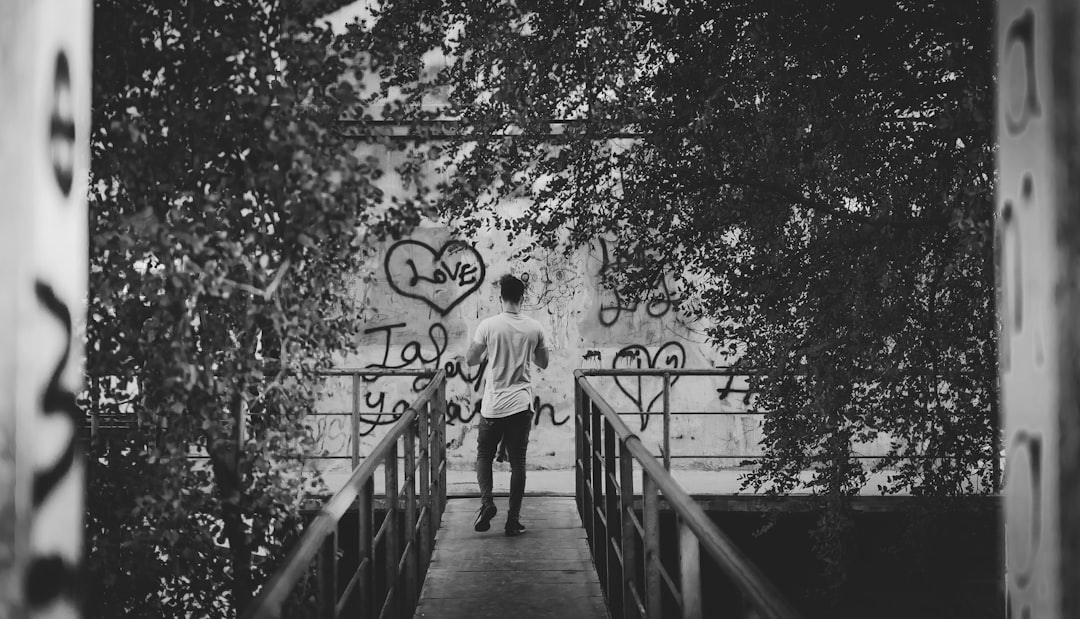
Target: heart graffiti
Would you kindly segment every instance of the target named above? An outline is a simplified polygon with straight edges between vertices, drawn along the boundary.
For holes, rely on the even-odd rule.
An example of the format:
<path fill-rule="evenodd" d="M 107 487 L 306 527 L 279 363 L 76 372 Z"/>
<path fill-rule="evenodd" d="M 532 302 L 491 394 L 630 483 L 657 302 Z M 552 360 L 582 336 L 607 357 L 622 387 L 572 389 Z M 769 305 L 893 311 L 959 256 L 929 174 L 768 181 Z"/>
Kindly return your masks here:
<path fill-rule="evenodd" d="M 613 361 L 613 368 L 631 368 L 638 369 L 649 368 L 660 369 L 667 368 L 676 369 L 685 367 L 686 361 L 685 349 L 679 342 L 671 341 L 661 346 L 651 355 L 646 347 L 639 345 L 626 346 L 617 353 Z M 615 382 L 619 389 L 634 403 L 641 415 L 641 432 L 647 428 L 649 416 L 656 402 L 663 394 L 663 385 L 662 378 L 641 376 L 627 377 L 615 376 Z M 673 376 L 669 385 L 674 385 L 678 380 L 679 376 Z"/>
<path fill-rule="evenodd" d="M 386 253 L 384 267 L 389 287 L 399 294 L 422 301 L 441 315 L 445 315 L 481 286 L 485 276 L 485 264 L 475 248 L 461 241 L 453 240 L 447 242 L 438 250 L 422 242 L 411 240 L 402 240 L 391 246 Z"/>

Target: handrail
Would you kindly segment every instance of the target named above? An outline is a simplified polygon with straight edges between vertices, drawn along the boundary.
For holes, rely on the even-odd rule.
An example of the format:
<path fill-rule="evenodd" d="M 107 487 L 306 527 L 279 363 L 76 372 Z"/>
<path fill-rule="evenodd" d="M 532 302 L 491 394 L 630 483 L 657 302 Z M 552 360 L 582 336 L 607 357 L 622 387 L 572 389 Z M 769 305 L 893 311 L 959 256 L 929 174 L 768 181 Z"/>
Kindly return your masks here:
<path fill-rule="evenodd" d="M 579 376 L 656 376 L 664 374 L 676 376 L 750 376 L 762 373 L 762 369 L 754 368 L 724 367 L 716 367 L 712 368 L 583 368 L 576 371 Z"/>
<path fill-rule="evenodd" d="M 761 619 L 796 619 L 800 616 L 741 550 L 719 529 L 619 417 L 600 392 L 587 381 L 588 372 L 575 371 L 575 407 L 576 467 L 579 509 L 612 616 L 657 619 L 674 615 L 665 605 L 664 587 L 679 610 L 678 615 L 688 619 L 700 619 L 703 614 L 699 551 L 702 547 Z M 663 494 L 679 521 L 678 563 L 681 567 L 677 585 L 661 561 L 658 492 Z M 641 467 L 643 486 L 643 512 L 640 521 L 634 510 L 633 468 L 635 462 Z M 640 547 L 644 550 L 644 558 L 636 557 Z"/>
<path fill-rule="evenodd" d="M 391 370 L 378 368 L 347 368 L 332 368 L 316 371 L 317 374 L 325 376 L 351 376 L 355 375 L 364 376 L 396 376 L 431 377 L 435 375 L 435 370 L 418 368 L 404 368 Z"/>
<path fill-rule="evenodd" d="M 430 378 L 435 376 L 436 370 L 424 368 L 407 368 L 389 369 L 369 367 L 339 367 L 315 371 L 317 375 L 328 377 L 339 377 L 346 376 L 352 378 L 351 393 L 350 430 L 352 439 L 350 453 L 351 462 L 354 469 L 360 464 L 359 444 L 358 440 L 362 407 L 360 394 L 363 381 L 384 377 L 411 377 L 415 379 Z"/>
<path fill-rule="evenodd" d="M 284 562 L 242 614 L 240 619 L 276 619 L 281 616 L 282 607 L 316 560 L 316 594 L 319 604 L 319 617 L 340 617 L 347 611 L 350 616 L 411 616 L 430 558 L 446 500 L 445 418 L 445 371 L 373 371 L 368 369 L 342 370 L 343 375 L 395 375 L 429 377 L 433 378 L 389 430 L 386 435 L 355 469 L 343 488 L 327 501 L 288 554 Z M 341 519 L 354 503 L 358 505 L 359 550 L 355 559 L 355 570 L 341 588 L 338 530 Z M 374 530 L 374 476 L 379 466 L 384 466 L 386 514 L 378 531 Z M 384 556 L 388 575 L 378 588 L 376 554 Z M 398 440 L 404 444 L 404 468 L 398 466 Z M 404 510 L 399 509 L 402 481 L 404 485 Z M 414 450 L 418 441 L 420 450 L 419 460 Z M 379 542 L 384 547 L 381 553 L 376 552 Z M 398 523 L 399 514 L 404 516 L 404 523 Z"/>

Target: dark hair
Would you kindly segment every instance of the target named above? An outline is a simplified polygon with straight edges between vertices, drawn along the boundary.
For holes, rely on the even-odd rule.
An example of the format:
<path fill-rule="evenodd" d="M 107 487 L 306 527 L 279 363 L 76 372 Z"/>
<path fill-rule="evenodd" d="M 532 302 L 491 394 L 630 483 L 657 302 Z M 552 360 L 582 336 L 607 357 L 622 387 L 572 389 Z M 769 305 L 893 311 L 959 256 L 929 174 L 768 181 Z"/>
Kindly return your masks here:
<path fill-rule="evenodd" d="M 523 281 L 510 274 L 506 274 L 500 278 L 499 282 L 502 299 L 513 303 L 520 304 L 522 300 L 525 289 L 525 285 Z"/>

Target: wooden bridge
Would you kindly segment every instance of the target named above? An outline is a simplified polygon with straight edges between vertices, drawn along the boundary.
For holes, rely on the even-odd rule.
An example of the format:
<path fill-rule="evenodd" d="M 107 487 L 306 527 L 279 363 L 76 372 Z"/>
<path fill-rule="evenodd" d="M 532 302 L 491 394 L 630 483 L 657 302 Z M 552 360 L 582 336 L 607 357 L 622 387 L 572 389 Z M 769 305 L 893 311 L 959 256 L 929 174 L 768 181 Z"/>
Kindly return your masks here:
<path fill-rule="evenodd" d="M 507 507 L 505 498 L 496 500 L 499 512 L 491 530 L 481 533 L 472 530 L 477 500 L 449 500 L 415 615 L 419 619 L 500 619 L 528 617 L 538 619 L 603 619 L 607 616 L 602 589 L 590 556 L 588 542 L 573 498 L 555 497 L 528 497 L 526 509 L 528 528 L 523 536 L 505 537 L 497 524 Z"/>

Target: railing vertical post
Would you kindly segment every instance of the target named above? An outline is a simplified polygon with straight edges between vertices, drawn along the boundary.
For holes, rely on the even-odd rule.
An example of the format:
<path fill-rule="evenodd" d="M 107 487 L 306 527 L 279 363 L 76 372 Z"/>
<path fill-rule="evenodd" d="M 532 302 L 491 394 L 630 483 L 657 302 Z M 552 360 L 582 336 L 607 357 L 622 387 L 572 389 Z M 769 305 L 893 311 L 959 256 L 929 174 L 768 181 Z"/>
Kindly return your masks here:
<path fill-rule="evenodd" d="M 337 531 L 336 526 L 332 533 L 328 535 L 323 542 L 318 555 L 317 582 L 318 618 L 323 619 L 335 619 L 336 613 L 338 576 L 337 571 Z"/>
<path fill-rule="evenodd" d="M 678 527 L 679 542 L 680 584 L 682 603 L 682 619 L 702 619 L 702 602 L 699 543 L 695 535 L 686 523 L 680 517 Z"/>
<path fill-rule="evenodd" d="M 643 497 L 644 559 L 646 583 L 646 603 L 648 619 L 663 619 L 663 604 L 660 569 L 661 564 L 660 553 L 659 497 L 655 480 L 647 472 L 643 471 L 643 486 L 642 491 Z"/>
<path fill-rule="evenodd" d="M 665 470 L 670 471 L 671 465 L 670 438 L 670 420 L 671 416 L 670 399 L 671 373 L 665 372 L 663 376 L 663 460 Z"/>
<path fill-rule="evenodd" d="M 90 405 L 90 422 L 91 420 L 90 433 L 91 441 L 95 442 L 98 437 L 98 432 L 100 423 L 99 416 L 99 406 L 96 402 Z"/>
<path fill-rule="evenodd" d="M 384 462 L 385 498 L 386 502 L 385 515 L 386 521 L 384 537 L 386 580 L 387 585 L 384 606 L 388 608 L 395 608 L 399 590 L 399 582 L 397 566 L 399 558 L 398 527 L 398 468 L 397 464 L 398 452 L 396 440 L 386 455 Z"/>
<path fill-rule="evenodd" d="M 362 386 L 361 377 L 358 373 L 352 373 L 352 400 L 351 423 L 350 444 L 352 468 L 355 470 L 359 463 L 360 459 L 359 438 L 359 430 L 361 405 L 360 394 Z"/>
<path fill-rule="evenodd" d="M 608 599 L 612 607 L 612 617 L 622 617 L 622 600 L 621 595 L 623 576 L 623 559 L 617 552 L 617 543 L 621 542 L 621 521 L 619 507 L 619 491 L 616 485 L 617 466 L 616 462 L 617 448 L 622 444 L 617 439 L 614 429 L 605 417 L 603 437 L 604 443 L 605 513 L 607 525 L 603 542 L 607 558 L 607 578 L 606 582 Z"/>
<path fill-rule="evenodd" d="M 431 458 L 438 487 L 438 496 L 433 506 L 433 526 L 436 531 L 441 524 L 441 517 L 446 505 L 447 482 L 446 477 L 446 419 L 447 411 L 445 378 L 437 385 L 434 397 L 438 408 L 435 421 L 435 437 L 436 445 Z"/>
<path fill-rule="evenodd" d="M 375 616 L 374 598 L 374 565 L 375 555 L 373 546 L 374 498 L 374 479 L 369 476 L 364 483 L 358 495 L 358 538 L 359 542 L 358 561 L 361 570 L 357 592 L 361 618 L 369 618 Z"/>
<path fill-rule="evenodd" d="M 574 420 L 575 454 L 574 460 L 575 476 L 575 492 L 576 504 L 580 518 L 584 521 L 585 512 L 583 507 L 584 481 L 583 457 L 585 452 L 583 448 L 582 418 L 582 391 L 577 382 L 578 377 L 575 373 L 574 390 Z"/>
<path fill-rule="evenodd" d="M 405 560 L 404 588 L 399 607 L 404 611 L 413 608 L 417 598 L 417 586 L 419 578 L 417 570 L 419 563 L 417 554 L 416 531 L 416 500 L 415 477 L 416 461 L 415 453 L 416 433 L 415 426 L 410 424 L 406 429 L 403 439 L 405 492 L 404 503 L 404 528 L 403 532 Z"/>
<path fill-rule="evenodd" d="M 620 441 L 619 463 L 620 467 L 620 515 L 622 526 L 621 535 L 622 569 L 623 575 L 621 592 L 624 617 L 630 615 L 629 609 L 636 609 L 637 604 L 632 591 L 637 591 L 640 597 L 640 582 L 637 546 L 637 532 L 633 522 L 634 496 L 633 471 L 633 459 L 624 442 Z"/>
<path fill-rule="evenodd" d="M 589 430 L 589 417 L 587 412 L 591 406 L 591 402 L 578 384 L 577 389 L 579 400 L 577 413 L 579 417 L 581 440 L 579 456 L 579 464 L 581 468 L 581 492 L 579 500 L 580 517 L 586 531 L 588 543 L 592 545 L 595 534 L 594 521 L 594 486 L 592 482 L 592 463 L 593 443 L 592 436 Z"/>
<path fill-rule="evenodd" d="M 419 466 L 419 481 L 420 527 L 419 550 L 420 562 L 419 571 L 421 575 L 426 574 L 430 560 L 433 537 L 432 532 L 431 508 L 432 503 L 430 479 L 430 451 L 431 439 L 429 419 L 435 408 L 429 400 L 418 415 L 420 461 Z"/>
<path fill-rule="evenodd" d="M 602 455 L 600 455 L 603 417 L 596 408 L 595 402 L 589 401 L 589 415 L 591 423 L 589 453 L 592 469 L 592 503 L 591 507 L 592 533 L 591 541 L 594 560 L 600 581 L 605 582 L 607 571 L 606 532 L 605 517 L 602 513 L 602 509 L 604 492 Z"/>

